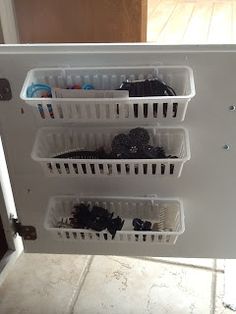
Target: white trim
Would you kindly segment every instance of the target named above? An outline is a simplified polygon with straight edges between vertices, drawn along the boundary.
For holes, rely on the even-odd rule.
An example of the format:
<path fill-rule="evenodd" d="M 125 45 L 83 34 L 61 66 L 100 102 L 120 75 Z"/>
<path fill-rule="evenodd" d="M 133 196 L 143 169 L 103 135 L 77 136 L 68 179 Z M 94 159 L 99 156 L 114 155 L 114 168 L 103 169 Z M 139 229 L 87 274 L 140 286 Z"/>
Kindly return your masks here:
<path fill-rule="evenodd" d="M 13 237 L 13 233 L 9 221 L 10 214 L 13 214 L 17 218 L 17 214 L 9 177 L 6 161 L 2 144 L 1 137 L 0 138 L 0 197 L 0 213 L 7 242 L 9 249 L 0 262 L 0 285 L 5 278 L 12 266 L 23 251 L 23 245 L 22 240 L 19 236 Z"/>
<path fill-rule="evenodd" d="M 0 213 L 3 225 L 3 226 L 9 249 L 14 250 L 21 246 L 20 241 L 22 244 L 22 241 L 20 237 L 14 237 L 13 239 L 13 233 L 9 220 L 10 214 L 12 214 L 16 219 L 17 217 L 17 213 L 16 209 L 12 190 L 9 176 L 3 147 L 1 137 L 0 138 L 0 193 Z"/>
<path fill-rule="evenodd" d="M 2 29 L 5 44 L 15 44 L 19 43 L 19 37 L 17 24 L 16 20 L 14 4 L 13 5 L 13 0 L 0 0 L 0 18 Z"/>
<path fill-rule="evenodd" d="M 60 55 L 65 53 L 70 54 L 82 55 L 83 54 L 89 55 L 100 54 L 98 53 L 111 55 L 122 54 L 128 55 L 130 54 L 140 55 L 147 54 L 147 56 L 154 54 L 161 54 L 165 53 L 166 55 L 175 53 L 194 54 L 210 54 L 236 52 L 236 48 L 234 44 L 210 45 L 158 45 L 154 43 L 116 43 L 79 43 L 57 43 L 53 44 L 10 44 L 0 45 L 0 54 L 12 54 L 16 55 L 21 54 L 47 54 Z M 142 65 L 151 65 L 155 64 L 160 65 L 160 61 L 155 63 L 150 63 L 147 59 L 142 61 Z M 68 66 L 68 64 L 63 64 L 64 66 Z M 132 63 L 133 66 L 138 64 Z"/>

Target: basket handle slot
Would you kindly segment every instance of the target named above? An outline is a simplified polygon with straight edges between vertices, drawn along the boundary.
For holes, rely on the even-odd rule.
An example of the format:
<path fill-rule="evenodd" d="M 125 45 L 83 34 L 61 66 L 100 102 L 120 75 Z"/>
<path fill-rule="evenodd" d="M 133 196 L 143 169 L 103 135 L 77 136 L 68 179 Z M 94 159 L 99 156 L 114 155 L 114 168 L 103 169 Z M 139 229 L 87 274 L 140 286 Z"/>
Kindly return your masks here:
<path fill-rule="evenodd" d="M 95 171 L 95 165 L 94 164 L 90 164 L 91 173 L 93 174 L 97 173 Z"/>
<path fill-rule="evenodd" d="M 167 115 L 168 107 L 168 103 L 163 103 L 163 115 L 166 119 Z"/>
<path fill-rule="evenodd" d="M 144 103 L 143 106 L 143 114 L 144 118 L 147 118 L 148 116 L 148 103 Z"/>
<path fill-rule="evenodd" d="M 134 117 L 137 118 L 138 118 L 138 104 L 134 103 L 136 104 L 133 104 Z"/>
<path fill-rule="evenodd" d="M 59 163 L 56 163 L 56 168 L 59 174 L 63 174 L 62 173 L 61 167 Z"/>
<path fill-rule="evenodd" d="M 84 174 L 87 174 L 86 164 L 81 164 L 81 167 Z"/>
<path fill-rule="evenodd" d="M 165 174 L 166 166 L 165 164 L 161 164 L 161 175 L 164 175 Z"/>
<path fill-rule="evenodd" d="M 173 103 L 173 118 L 176 118 L 178 109 L 178 103 Z"/>
<path fill-rule="evenodd" d="M 73 164 L 73 168 L 75 173 L 78 174 L 79 173 L 77 164 Z"/>
<path fill-rule="evenodd" d="M 156 164 L 152 164 L 152 174 L 155 175 L 156 174 L 157 166 Z"/>
<path fill-rule="evenodd" d="M 156 118 L 158 117 L 158 103 L 153 103 L 153 117 Z"/>
<path fill-rule="evenodd" d="M 42 104 L 38 104 L 37 107 L 39 112 L 42 119 L 45 119 L 45 115 L 43 105 Z"/>

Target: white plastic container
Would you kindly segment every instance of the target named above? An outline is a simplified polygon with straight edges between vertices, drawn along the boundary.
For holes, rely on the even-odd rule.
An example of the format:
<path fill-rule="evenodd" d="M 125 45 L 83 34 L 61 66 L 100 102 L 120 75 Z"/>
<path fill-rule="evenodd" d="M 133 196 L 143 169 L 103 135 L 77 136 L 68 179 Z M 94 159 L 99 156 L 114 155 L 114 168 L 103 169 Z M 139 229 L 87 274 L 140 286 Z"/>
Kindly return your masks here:
<path fill-rule="evenodd" d="M 39 119 L 48 120 L 58 122 L 102 122 L 132 122 L 139 123 L 147 122 L 152 123 L 163 122 L 174 123 L 184 120 L 188 104 L 191 99 L 195 94 L 195 89 L 193 73 L 191 68 L 184 66 L 152 66 L 140 67 L 135 67 L 73 68 L 40 68 L 30 70 L 27 74 L 20 96 L 27 104 L 31 105 L 35 113 Z M 124 80 L 148 79 L 157 77 L 162 80 L 176 91 L 177 96 L 139 97 L 115 98 L 42 98 L 40 94 L 33 98 L 27 97 L 27 88 L 32 84 L 42 83 L 55 87 L 65 88 L 78 84 L 81 86 L 86 83 L 92 84 L 95 89 L 118 89 Z"/>
<path fill-rule="evenodd" d="M 85 196 L 81 197 L 73 196 L 56 196 L 49 199 L 47 214 L 45 220 L 44 226 L 52 235 L 56 240 L 73 241 L 126 242 L 137 242 L 159 244 L 175 244 L 177 239 L 185 230 L 183 206 L 179 200 L 174 199 L 159 199 L 155 196 L 149 197 L 139 197 Z M 106 230 L 99 232 L 86 229 L 73 229 L 68 226 L 74 204 L 83 203 L 101 206 L 114 213 L 114 217 L 119 216 L 125 220 L 122 230 L 117 232 L 113 240 L 111 234 Z M 138 218 L 150 221 L 158 227 L 158 231 L 134 231 L 132 224 L 133 218 Z M 64 224 L 63 228 L 58 225 Z"/>
<path fill-rule="evenodd" d="M 190 159 L 190 152 L 188 132 L 183 128 L 165 128 L 143 127 L 149 132 L 150 138 L 150 145 L 159 146 L 164 147 L 166 155 L 179 156 L 175 159 L 70 159 L 52 158 L 56 155 L 73 150 L 95 150 L 102 147 L 109 152 L 111 149 L 111 142 L 115 135 L 122 133 L 128 134 L 131 128 L 123 127 L 98 127 L 94 128 L 62 127 L 56 127 L 54 128 L 42 128 L 38 131 L 31 155 L 34 160 L 40 163 L 46 175 L 66 177 L 71 176 L 94 176 L 98 177 L 123 176 L 149 176 L 172 177 L 179 177 L 185 162 Z"/>

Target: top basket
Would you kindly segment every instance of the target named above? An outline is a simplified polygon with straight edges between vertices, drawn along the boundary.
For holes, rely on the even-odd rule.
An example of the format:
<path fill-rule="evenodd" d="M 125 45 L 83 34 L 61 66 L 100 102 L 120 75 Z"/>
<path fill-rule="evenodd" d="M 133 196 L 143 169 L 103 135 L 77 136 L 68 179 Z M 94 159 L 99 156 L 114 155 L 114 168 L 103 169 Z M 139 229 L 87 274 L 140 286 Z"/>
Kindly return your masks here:
<path fill-rule="evenodd" d="M 150 123 L 165 122 L 178 122 L 184 120 L 188 104 L 191 99 L 195 94 L 195 89 L 193 73 L 191 68 L 184 66 L 139 66 L 134 67 L 115 67 L 59 68 L 43 68 L 33 69 L 28 72 L 21 93 L 21 97 L 25 102 L 33 107 L 35 112 L 39 119 L 61 122 L 128 122 L 132 121 L 136 123 L 145 121 Z M 41 93 L 36 94 L 37 97 L 27 97 L 27 88 L 32 84 L 47 84 L 51 87 L 67 88 L 75 85 L 92 84 L 95 89 L 110 90 L 115 90 L 119 88 L 122 83 L 127 80 L 136 80 L 151 79 L 158 78 L 174 89 L 177 96 L 128 97 L 124 98 L 43 98 Z"/>

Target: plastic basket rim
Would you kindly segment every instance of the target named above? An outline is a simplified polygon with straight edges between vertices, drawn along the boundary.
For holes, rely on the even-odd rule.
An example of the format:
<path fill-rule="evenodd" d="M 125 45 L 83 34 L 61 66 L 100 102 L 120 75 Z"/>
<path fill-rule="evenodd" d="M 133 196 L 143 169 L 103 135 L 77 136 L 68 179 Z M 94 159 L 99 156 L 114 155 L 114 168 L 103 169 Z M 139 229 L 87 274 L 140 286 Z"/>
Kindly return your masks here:
<path fill-rule="evenodd" d="M 150 235 L 179 235 L 184 233 L 185 229 L 181 227 L 181 229 L 179 232 L 173 231 L 175 232 L 167 231 L 169 232 L 165 231 L 133 231 L 135 230 L 127 231 L 117 231 L 117 234 L 130 234 Z M 111 234 L 107 231 L 96 231 L 88 229 L 82 229 L 64 228 L 58 228 L 50 227 L 45 224 L 44 226 L 46 230 L 51 231 L 49 230 L 58 231 L 72 232 L 83 233 L 87 233 L 87 234 L 91 233 L 98 234 L 96 233 L 103 234 Z"/>
<path fill-rule="evenodd" d="M 74 126 L 68 127 L 43 127 L 39 129 L 36 134 L 34 143 L 31 154 L 31 158 L 36 161 L 45 162 L 52 162 L 52 160 L 56 162 L 60 161 L 61 162 L 73 163 L 79 162 L 88 163 L 88 162 L 96 164 L 97 163 L 101 163 L 101 161 L 112 164 L 121 163 L 133 163 L 135 162 L 139 164 L 148 161 L 149 164 L 150 161 L 157 162 L 168 162 L 172 161 L 172 163 L 179 162 L 184 162 L 190 160 L 191 156 L 189 140 L 189 135 L 187 129 L 183 127 L 166 127 L 144 126 L 140 125 L 139 127 L 142 127 L 146 129 L 151 129 L 156 131 L 161 130 L 174 130 L 183 132 L 185 137 L 186 156 L 182 158 L 177 158 L 173 159 L 169 158 L 163 159 L 75 159 L 47 157 L 38 157 L 36 154 L 36 146 L 38 141 L 41 134 L 47 131 L 60 130 L 64 131 L 73 129 L 88 130 L 105 129 L 103 128 L 109 129 L 126 130 L 130 130 L 130 127 L 122 126 L 118 127 L 108 126 L 101 126 L 88 128 L 84 127 L 78 127 Z"/>
<path fill-rule="evenodd" d="M 191 94 L 180 96 L 181 95 L 175 96 L 158 96 L 138 97 L 117 98 L 53 98 L 39 97 L 35 98 L 21 97 L 21 99 L 27 102 L 31 102 L 29 104 L 33 106 L 36 105 L 31 103 L 32 102 L 36 102 L 38 103 L 43 102 L 47 103 L 54 102 L 93 102 L 91 101 L 98 102 L 106 102 L 110 101 L 119 102 L 132 102 L 132 103 L 136 101 L 146 101 L 150 100 L 151 101 L 159 99 L 165 100 L 180 99 L 180 100 L 185 99 L 190 99 L 194 97 L 196 93 L 189 93 Z"/>
<path fill-rule="evenodd" d="M 187 161 L 190 160 L 190 157 L 180 158 L 167 158 L 163 159 L 159 158 L 155 159 L 152 158 L 148 159 L 82 159 L 62 158 L 57 158 L 53 157 L 43 158 L 37 157 L 32 153 L 31 155 L 33 160 L 40 161 L 48 161 L 52 162 L 52 158 L 56 163 L 64 162 L 62 163 L 72 163 L 70 162 L 77 163 L 82 163 L 86 164 L 87 163 L 100 164 L 107 163 L 111 164 L 122 163 L 120 164 L 127 163 L 125 164 L 134 163 L 141 164 L 146 163 L 150 163 L 150 161 L 154 161 L 152 162 L 155 163 L 159 162 L 163 163 L 172 161 L 172 163 L 177 162 Z"/>
<path fill-rule="evenodd" d="M 100 102 L 113 101 L 140 101 L 142 100 L 147 101 L 148 99 L 152 100 L 159 99 L 167 100 L 168 99 L 190 99 L 194 97 L 196 93 L 193 72 L 192 68 L 186 65 L 181 66 L 181 65 L 172 66 L 170 65 L 164 66 L 166 65 L 149 65 L 147 66 L 132 66 L 100 67 L 68 67 L 62 68 L 58 67 L 40 68 L 36 68 L 30 69 L 27 73 L 20 95 L 20 98 L 26 102 L 30 105 L 35 106 L 34 102 L 42 102 L 42 98 L 46 102 L 53 102 L 51 101 L 60 102 L 76 102 L 81 101 L 89 102 L 93 101 L 98 98 L 43 98 L 39 97 L 31 98 L 27 97 L 26 95 L 28 80 L 31 74 L 31 73 L 39 71 L 52 71 L 59 70 L 64 71 L 69 70 L 73 70 L 100 69 L 105 69 L 103 70 L 110 69 L 143 69 L 147 68 L 154 69 L 152 68 L 182 69 L 186 69 L 189 73 L 190 87 L 191 93 L 186 95 L 168 96 L 137 97 L 117 98 L 99 98 Z"/>
<path fill-rule="evenodd" d="M 50 207 L 52 201 L 59 198 L 64 199 L 78 199 L 79 197 L 83 198 L 92 199 L 106 199 L 104 198 L 111 199 L 118 199 L 122 200 L 127 199 L 133 200 L 131 199 L 151 201 L 157 200 L 156 201 L 170 202 L 174 202 L 178 203 L 179 207 L 180 217 L 180 222 L 181 226 L 180 231 L 172 231 L 174 232 L 168 231 L 136 231 L 132 230 L 128 231 L 117 231 L 118 234 L 129 234 L 152 235 L 175 235 L 177 236 L 183 234 L 185 231 L 185 218 L 183 206 L 183 201 L 178 198 L 160 198 L 154 195 L 148 196 L 111 196 L 103 195 L 105 196 L 98 195 L 100 196 L 88 195 L 79 195 L 72 194 L 68 195 L 59 195 L 51 196 L 48 201 L 47 206 L 47 210 L 44 221 L 44 228 L 49 231 L 65 231 L 74 232 L 93 233 L 106 234 L 110 232 L 106 231 L 96 231 L 88 229 L 63 228 L 49 227 L 47 222 L 49 217 Z"/>

